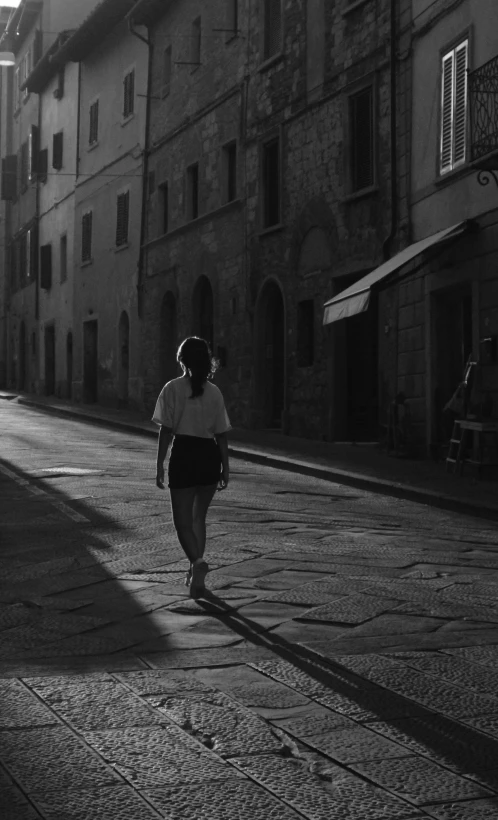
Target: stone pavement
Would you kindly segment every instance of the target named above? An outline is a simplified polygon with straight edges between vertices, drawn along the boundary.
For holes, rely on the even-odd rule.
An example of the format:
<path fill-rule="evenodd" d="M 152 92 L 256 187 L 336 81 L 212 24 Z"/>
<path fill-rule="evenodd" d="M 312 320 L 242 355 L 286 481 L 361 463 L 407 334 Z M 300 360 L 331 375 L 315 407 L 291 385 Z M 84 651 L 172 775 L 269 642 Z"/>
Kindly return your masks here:
<path fill-rule="evenodd" d="M 446 472 L 444 462 L 435 462 L 431 460 L 395 458 L 387 454 L 386 450 L 378 446 L 370 445 L 322 442 L 287 436 L 272 431 L 251 431 L 237 428 L 230 432 L 230 449 L 232 455 L 260 463 L 326 479 L 396 497 L 405 498 L 451 510 L 467 512 L 494 520 L 498 520 L 498 480 L 480 479 L 474 468 L 467 467 L 463 476 Z M 128 430 L 139 431 L 149 435 L 157 435 L 157 427 L 141 413 L 100 407 L 96 405 L 77 405 L 57 399 L 23 394 L 10 394 L 0 391 L 0 398 L 8 396 L 23 403 L 65 416 L 72 416 Z"/>
<path fill-rule="evenodd" d="M 164 496 L 153 487 L 154 441 L 139 435 L 43 414 L 11 401 L 0 402 L 0 512 L 3 532 L 0 547 L 0 813 L 2 820 L 145 820 L 151 818 L 229 820 L 412 820 L 498 820 L 498 536 L 493 523 L 235 459 L 231 487 L 216 497 L 209 518 L 210 594 L 196 603 L 188 600 L 183 582 L 185 563 L 175 539 Z"/>

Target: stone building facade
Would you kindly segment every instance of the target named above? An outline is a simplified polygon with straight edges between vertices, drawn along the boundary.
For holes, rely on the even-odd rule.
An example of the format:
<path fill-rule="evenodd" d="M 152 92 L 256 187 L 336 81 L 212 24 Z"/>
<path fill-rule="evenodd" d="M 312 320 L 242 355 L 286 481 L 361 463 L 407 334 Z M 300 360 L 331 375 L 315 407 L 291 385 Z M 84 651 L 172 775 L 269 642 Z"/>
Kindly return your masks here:
<path fill-rule="evenodd" d="M 413 73 L 412 138 L 410 186 L 411 241 L 417 242 L 453 226 L 462 225 L 462 230 L 434 256 L 423 256 L 399 272 L 398 281 L 387 288 L 386 321 L 399 330 L 393 336 L 396 388 L 405 394 L 410 411 L 413 441 L 421 453 L 441 454 L 452 432 L 453 415 L 444 408 L 463 379 L 468 359 L 477 362 L 468 412 L 476 418 L 498 418 L 498 369 L 496 349 L 498 306 L 497 262 L 498 244 L 498 142 L 495 113 L 496 95 L 488 92 L 498 76 L 498 34 L 490 22 L 497 18 L 493 0 L 453 0 L 449 2 L 414 1 L 411 39 Z"/>
<path fill-rule="evenodd" d="M 245 0 L 201 4 L 194 1 L 162 3 L 140 0 L 132 13 L 133 19 L 148 26 L 154 53 L 150 102 L 148 237 L 142 274 L 144 375 L 146 402 L 150 407 L 163 381 L 175 374 L 174 351 L 177 340 L 193 330 L 211 339 L 223 363 L 218 379 L 227 392 L 231 415 L 238 425 L 283 429 L 287 433 L 322 439 L 377 438 L 383 383 L 377 356 L 379 348 L 377 312 L 335 329 L 322 328 L 323 302 L 376 265 L 407 239 L 408 75 L 400 52 L 403 28 L 409 24 L 409 4 L 375 0 L 306 3 Z M 198 176 L 198 210 L 191 212 L 192 168 Z M 236 192 L 228 193 L 230 164 L 235 162 Z M 393 133 L 391 116 L 394 100 L 400 113 Z M 202 30 L 200 52 L 196 51 L 199 24 Z M 168 202 L 167 225 L 164 221 L 165 194 Z"/>

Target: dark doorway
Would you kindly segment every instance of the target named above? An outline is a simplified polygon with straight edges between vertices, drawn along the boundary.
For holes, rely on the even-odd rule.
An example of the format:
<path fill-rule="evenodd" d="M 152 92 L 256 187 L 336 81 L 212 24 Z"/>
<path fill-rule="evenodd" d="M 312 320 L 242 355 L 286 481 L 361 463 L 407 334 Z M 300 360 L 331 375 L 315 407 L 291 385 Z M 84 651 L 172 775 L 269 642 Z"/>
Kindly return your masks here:
<path fill-rule="evenodd" d="M 379 435 L 378 400 L 378 302 L 376 294 L 371 292 L 369 308 L 364 312 L 342 320 L 332 326 L 333 350 L 333 382 L 334 390 L 332 439 L 338 441 L 366 442 L 378 440 Z M 340 292 L 354 283 L 359 277 L 336 280 L 336 293 Z"/>
<path fill-rule="evenodd" d="M 73 367 L 73 339 L 72 332 L 67 333 L 66 346 L 66 395 L 68 399 L 72 398 Z"/>
<path fill-rule="evenodd" d="M 92 403 L 97 402 L 98 398 L 98 323 L 94 319 L 93 321 L 85 322 L 83 326 L 84 331 L 83 340 L 83 399 L 85 403 Z"/>
<path fill-rule="evenodd" d="M 284 304 L 281 291 L 277 284 L 272 282 L 266 285 L 260 301 L 260 308 L 262 321 L 260 343 L 259 379 L 258 390 L 262 394 L 256 398 L 262 409 L 263 427 L 282 429 L 282 416 L 284 408 L 285 366 Z"/>
<path fill-rule="evenodd" d="M 161 305 L 160 324 L 159 357 L 159 368 L 160 386 L 175 378 L 178 374 L 178 368 L 176 357 L 178 344 L 177 331 L 177 322 L 176 301 L 172 292 L 168 291 L 164 297 Z"/>
<path fill-rule="evenodd" d="M 27 378 L 26 377 L 27 364 L 26 349 L 26 329 L 24 321 L 22 321 L 20 326 L 19 345 L 19 390 L 25 390 Z"/>
<path fill-rule="evenodd" d="M 126 406 L 128 402 L 129 363 L 129 318 L 127 312 L 123 311 L 120 317 L 119 324 L 119 365 L 118 388 L 118 397 L 120 406 Z"/>
<path fill-rule="evenodd" d="M 434 425 L 437 444 L 445 442 L 451 437 L 453 417 L 443 409 L 464 377 L 465 366 L 472 351 L 472 293 L 470 284 L 439 292 L 433 296 L 433 328 L 435 339 L 434 382 L 435 386 L 434 401 Z"/>
<path fill-rule="evenodd" d="M 55 394 L 55 329 L 54 325 L 45 326 L 45 394 L 48 396 Z"/>
<path fill-rule="evenodd" d="M 201 276 L 197 281 L 193 292 L 192 301 L 192 330 L 193 334 L 205 339 L 213 351 L 214 337 L 214 304 L 212 288 L 209 279 L 205 276 Z"/>

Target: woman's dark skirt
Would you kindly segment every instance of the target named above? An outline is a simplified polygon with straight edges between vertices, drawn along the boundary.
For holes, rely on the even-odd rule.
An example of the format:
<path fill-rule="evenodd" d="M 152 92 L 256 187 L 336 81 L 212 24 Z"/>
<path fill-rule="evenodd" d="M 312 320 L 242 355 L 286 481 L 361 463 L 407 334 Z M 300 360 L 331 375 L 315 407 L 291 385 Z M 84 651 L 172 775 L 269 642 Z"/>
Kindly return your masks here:
<path fill-rule="evenodd" d="M 170 489 L 183 489 L 198 486 L 203 486 L 217 484 L 220 478 L 222 462 L 219 447 L 216 441 L 212 439 L 183 435 L 176 435 L 174 438 L 168 468 L 168 485 Z"/>

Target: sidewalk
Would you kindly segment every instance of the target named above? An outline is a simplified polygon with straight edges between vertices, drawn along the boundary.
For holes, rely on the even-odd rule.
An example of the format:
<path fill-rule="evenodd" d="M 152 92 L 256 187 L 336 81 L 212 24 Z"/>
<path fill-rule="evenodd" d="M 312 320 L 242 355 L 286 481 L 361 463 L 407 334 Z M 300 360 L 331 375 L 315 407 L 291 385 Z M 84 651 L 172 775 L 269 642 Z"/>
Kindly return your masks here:
<path fill-rule="evenodd" d="M 236 427 L 230 434 L 230 453 L 234 457 L 375 492 L 493 519 L 498 519 L 498 482 L 479 480 L 471 469 L 463 477 L 446 473 L 444 462 L 438 463 L 428 460 L 398 459 L 387 455 L 386 451 L 372 445 L 339 444 L 292 437 L 273 432 L 247 430 Z M 77 405 L 53 398 L 0 391 L 0 399 L 9 399 L 30 407 L 91 423 L 112 427 L 150 436 L 157 435 L 157 427 L 144 414 L 126 410 L 119 410 L 92 405 Z"/>

